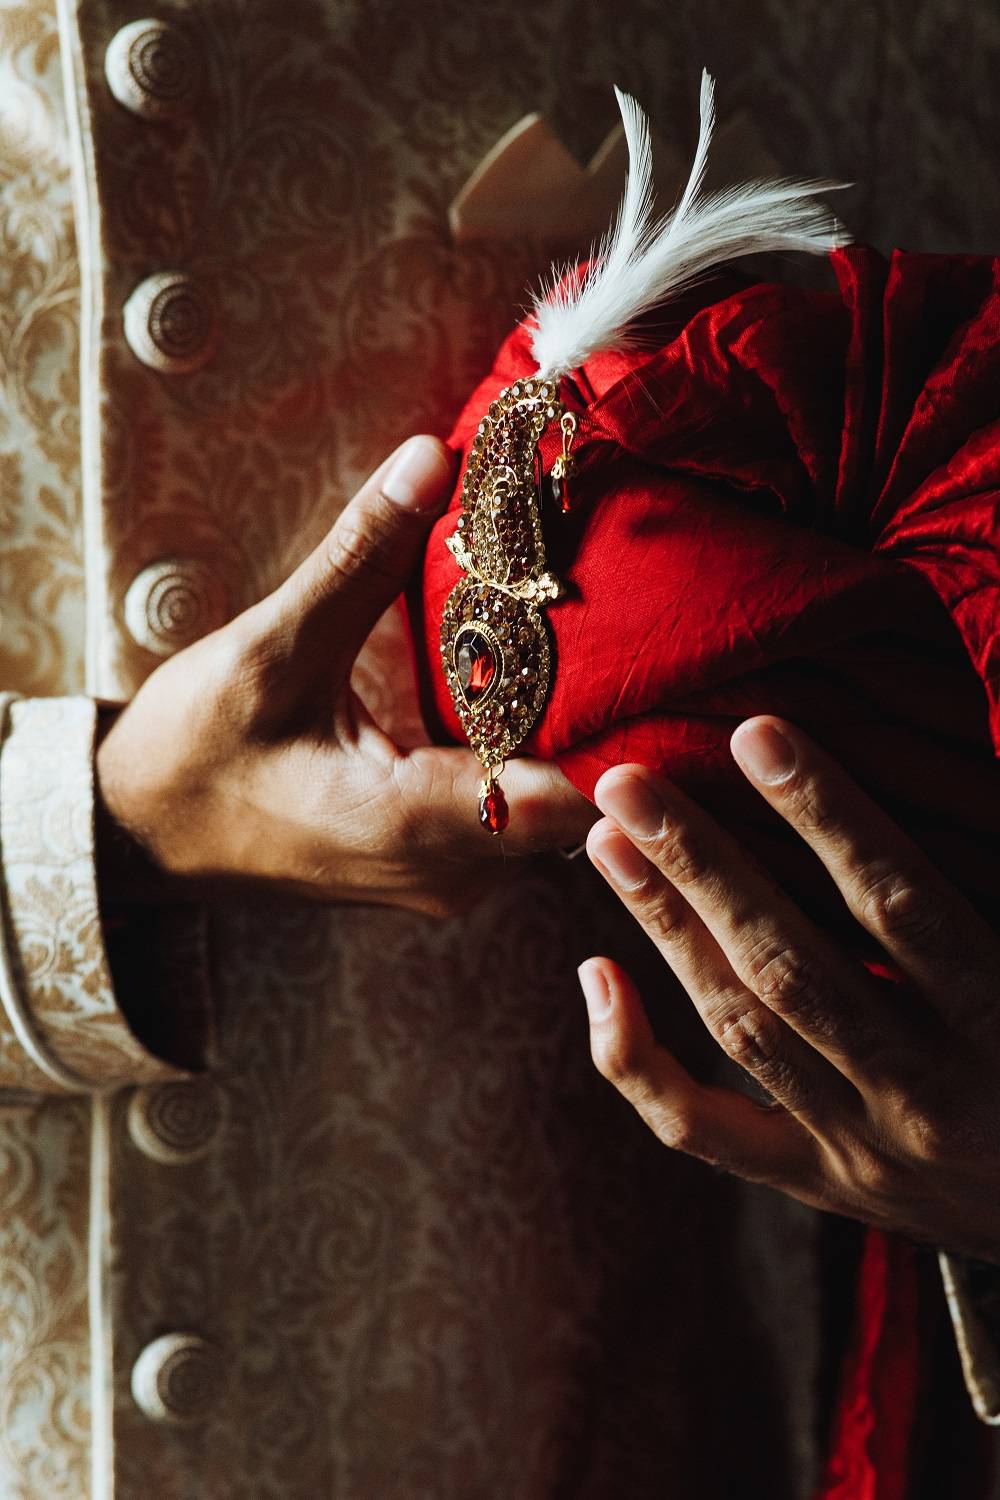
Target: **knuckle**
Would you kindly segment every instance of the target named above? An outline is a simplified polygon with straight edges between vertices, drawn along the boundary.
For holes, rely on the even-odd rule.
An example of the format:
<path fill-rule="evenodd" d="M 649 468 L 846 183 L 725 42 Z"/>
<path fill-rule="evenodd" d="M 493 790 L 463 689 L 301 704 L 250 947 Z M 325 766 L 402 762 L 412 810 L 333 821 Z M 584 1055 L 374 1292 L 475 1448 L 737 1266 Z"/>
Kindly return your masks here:
<path fill-rule="evenodd" d="M 639 919 L 646 932 L 656 944 L 668 945 L 680 939 L 688 929 L 690 912 L 683 900 L 671 899 L 669 894 L 659 890 L 653 897 L 639 902 Z"/>
<path fill-rule="evenodd" d="M 808 1038 L 811 1044 L 833 1049 L 854 1065 L 878 1072 L 887 1065 L 886 1042 L 875 1022 L 856 1003 L 849 989 L 842 988 L 828 962 L 791 944 L 783 945 L 764 939 L 748 951 L 742 978 L 774 1016 Z"/>
<path fill-rule="evenodd" d="M 864 886 L 858 900 L 858 915 L 863 924 L 875 934 L 891 939 L 919 942 L 941 936 L 943 917 L 932 898 L 911 881 L 898 873 L 892 872 L 876 877 Z"/>
<path fill-rule="evenodd" d="M 701 837 L 689 829 L 669 823 L 652 841 L 649 852 L 655 864 L 671 883 L 681 887 L 700 884 L 708 878 L 711 870 L 711 860 Z"/>
<path fill-rule="evenodd" d="M 328 542 L 325 555 L 325 569 L 328 581 L 337 582 L 361 573 L 387 579 L 393 575 L 391 539 L 393 528 L 383 508 L 392 503 L 385 499 L 382 505 L 372 506 L 363 517 L 344 517 L 333 530 Z"/>
<path fill-rule="evenodd" d="M 676 1105 L 667 1106 L 659 1102 L 643 1111 L 645 1117 L 659 1140 L 669 1149 L 692 1155 L 699 1156 L 703 1153 L 702 1135 L 693 1111 Z"/>
<path fill-rule="evenodd" d="M 928 1112 L 916 1109 L 910 1112 L 904 1126 L 903 1137 L 908 1155 L 916 1161 L 926 1163 L 942 1163 L 951 1159 L 955 1153 L 955 1132 L 950 1124 Z"/>
<path fill-rule="evenodd" d="M 697 1159 L 715 1168 L 745 1176 L 753 1176 L 753 1168 L 741 1143 L 732 1138 L 726 1138 L 710 1127 L 694 1102 L 664 1104 L 661 1100 L 653 1107 L 645 1109 L 640 1108 L 640 1112 L 660 1142 L 669 1149 Z"/>
<path fill-rule="evenodd" d="M 599 1072 L 629 1097 L 638 1091 L 637 1076 L 641 1061 L 640 1050 L 629 1037 L 618 1032 L 606 1033 L 599 1029 L 592 1032 L 592 1058 Z"/>
<path fill-rule="evenodd" d="M 782 1054 L 782 1025 L 778 1019 L 760 1007 L 748 1007 L 727 1021 L 719 1032 L 719 1042 L 726 1054 L 748 1073 L 774 1097 L 790 1107 L 800 1094 L 800 1086 L 794 1072 Z"/>
<path fill-rule="evenodd" d="M 818 1010 L 825 983 L 821 965 L 793 946 L 776 946 L 771 940 L 764 940 L 749 951 L 746 962 L 748 980 L 754 991 L 776 1015 L 788 1018 L 811 1016 Z"/>
<path fill-rule="evenodd" d="M 777 1053 L 779 1022 L 758 1006 L 749 1006 L 726 1019 L 719 1029 L 718 1036 L 719 1043 L 728 1056 L 751 1071 L 755 1071 L 775 1058 Z"/>
<path fill-rule="evenodd" d="M 890 1162 L 880 1150 L 866 1143 L 854 1142 L 851 1147 L 849 1154 L 842 1164 L 839 1176 L 853 1186 L 864 1203 L 878 1203 L 891 1200 L 894 1190 L 894 1175 Z"/>
<path fill-rule="evenodd" d="M 966 1164 L 993 1149 L 982 1123 L 964 1111 L 951 1108 L 943 1109 L 932 1104 L 912 1104 L 903 1110 L 897 1128 L 905 1153 L 909 1159 L 921 1165 L 938 1166 L 961 1162 Z"/>
<path fill-rule="evenodd" d="M 845 819 L 837 798 L 827 786 L 814 776 L 807 776 L 798 781 L 791 795 L 791 812 L 794 823 L 804 836 L 822 841 L 840 836 L 843 830 Z"/>

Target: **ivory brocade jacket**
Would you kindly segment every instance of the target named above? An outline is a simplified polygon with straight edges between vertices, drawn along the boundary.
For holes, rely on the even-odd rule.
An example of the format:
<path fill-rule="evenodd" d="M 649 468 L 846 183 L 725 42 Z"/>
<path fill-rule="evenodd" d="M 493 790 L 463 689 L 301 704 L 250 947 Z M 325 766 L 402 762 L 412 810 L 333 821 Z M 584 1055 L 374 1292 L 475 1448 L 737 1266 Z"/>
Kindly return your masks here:
<path fill-rule="evenodd" d="M 553 194 L 581 244 L 604 212 L 599 161 L 587 175 L 556 140 L 561 124 L 583 157 L 597 146 L 591 119 L 612 123 L 611 81 L 628 83 L 667 134 L 692 88 L 685 46 L 702 45 L 695 22 L 650 0 L 619 8 L 588 0 L 461 7 L 449 0 L 163 0 L 151 16 L 124 0 L 0 0 L 0 690 L 0 940 L 0 1500 L 522 1500 L 805 1495 L 815 1474 L 820 1333 L 818 1216 L 665 1153 L 591 1070 L 574 965 L 602 947 L 642 970 L 649 953 L 584 868 L 543 868 L 453 922 L 257 901 L 155 913 L 103 909 L 94 866 L 93 759 L 97 700 L 126 701 L 158 662 L 270 590 L 319 537 L 360 480 L 411 431 L 445 431 L 549 258 Z M 1000 1370 L 960 1267 L 944 1260 L 965 1374 L 980 1416 L 1000 1415 Z M 388 621 L 359 669 L 359 689 L 402 739 L 419 733 Z M 473 173 L 490 149 L 528 112 L 546 183 Z M 117 931 L 149 928 L 149 967 L 113 981 L 109 952 Z M 156 1044 L 158 1007 L 187 1039 L 183 1055 Z M 722 1412 L 729 1442 L 705 1442 L 706 1414 Z"/>

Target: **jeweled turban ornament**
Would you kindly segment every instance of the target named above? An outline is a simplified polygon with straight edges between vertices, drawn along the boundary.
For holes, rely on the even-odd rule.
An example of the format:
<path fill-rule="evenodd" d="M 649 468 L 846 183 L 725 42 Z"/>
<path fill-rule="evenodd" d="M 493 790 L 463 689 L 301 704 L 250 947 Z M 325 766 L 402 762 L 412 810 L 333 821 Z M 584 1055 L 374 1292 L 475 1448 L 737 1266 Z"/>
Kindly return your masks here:
<path fill-rule="evenodd" d="M 822 255 L 850 238 L 815 195 L 839 184 L 785 179 L 750 182 L 716 193 L 704 193 L 703 182 L 714 121 L 714 86 L 706 71 L 702 76 L 699 141 L 689 180 L 676 207 L 663 218 L 654 218 L 649 124 L 635 101 L 616 88 L 629 154 L 629 172 L 616 223 L 583 268 L 554 269 L 550 280 L 534 298 L 532 350 L 538 368 L 530 377 L 506 387 L 485 413 L 472 445 L 462 483 L 462 510 L 456 531 L 446 542 L 465 575 L 449 594 L 441 624 L 442 663 L 455 710 L 485 774 L 480 800 L 480 821 L 493 834 L 503 833 L 509 816 L 499 779 L 505 763 L 531 731 L 544 709 L 554 663 L 543 610 L 565 592 L 547 567 L 542 526 L 543 479 L 538 444 L 548 428 L 558 424 L 563 443 L 543 486 L 555 504 L 567 507 L 572 474 L 576 417 L 564 400 L 564 380 L 597 351 L 634 349 L 640 341 L 638 319 L 724 261 L 754 253 L 796 251 Z"/>

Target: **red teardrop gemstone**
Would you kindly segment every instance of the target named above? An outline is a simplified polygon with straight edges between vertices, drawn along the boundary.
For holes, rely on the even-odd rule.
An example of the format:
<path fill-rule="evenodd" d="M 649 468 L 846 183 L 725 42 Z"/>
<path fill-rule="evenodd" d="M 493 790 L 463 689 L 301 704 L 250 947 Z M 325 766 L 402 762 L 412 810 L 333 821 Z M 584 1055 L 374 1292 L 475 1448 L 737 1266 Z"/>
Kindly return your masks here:
<path fill-rule="evenodd" d="M 490 687 L 496 674 L 497 664 L 490 642 L 477 631 L 470 631 L 463 635 L 456 653 L 455 662 L 460 685 L 467 702 L 471 704 L 484 695 Z"/>
<path fill-rule="evenodd" d="M 509 808 L 504 794 L 500 786 L 494 783 L 482 796 L 479 803 L 479 815 L 482 826 L 493 835 L 502 834 L 509 824 Z"/>
<path fill-rule="evenodd" d="M 572 504 L 567 477 L 562 474 L 553 473 L 550 478 L 552 499 L 559 507 L 563 513 L 569 513 Z"/>

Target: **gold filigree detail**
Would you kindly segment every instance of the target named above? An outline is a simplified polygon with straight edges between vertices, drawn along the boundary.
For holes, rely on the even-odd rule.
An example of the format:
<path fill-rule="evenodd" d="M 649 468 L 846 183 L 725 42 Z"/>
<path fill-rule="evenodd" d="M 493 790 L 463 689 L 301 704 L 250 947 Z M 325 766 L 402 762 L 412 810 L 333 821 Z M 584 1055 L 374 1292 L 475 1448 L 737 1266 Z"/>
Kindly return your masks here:
<path fill-rule="evenodd" d="M 462 513 L 447 545 L 466 575 L 449 594 L 441 624 L 442 664 L 456 711 L 471 746 L 485 768 L 487 789 L 495 788 L 498 770 L 529 734 L 544 707 L 551 675 L 552 651 L 540 608 L 565 593 L 562 584 L 547 567 L 540 513 L 537 446 L 546 428 L 566 415 L 553 381 L 528 379 L 506 387 L 488 409 L 473 440 L 462 484 Z"/>

